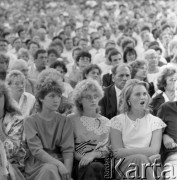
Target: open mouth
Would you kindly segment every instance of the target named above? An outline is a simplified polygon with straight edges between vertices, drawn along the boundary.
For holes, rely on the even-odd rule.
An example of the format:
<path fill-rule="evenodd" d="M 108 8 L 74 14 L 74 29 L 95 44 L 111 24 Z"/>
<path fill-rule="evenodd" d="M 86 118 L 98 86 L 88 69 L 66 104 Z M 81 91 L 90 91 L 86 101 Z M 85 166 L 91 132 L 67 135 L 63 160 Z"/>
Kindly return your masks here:
<path fill-rule="evenodd" d="M 145 101 L 140 102 L 141 105 L 144 105 L 145 103 Z"/>

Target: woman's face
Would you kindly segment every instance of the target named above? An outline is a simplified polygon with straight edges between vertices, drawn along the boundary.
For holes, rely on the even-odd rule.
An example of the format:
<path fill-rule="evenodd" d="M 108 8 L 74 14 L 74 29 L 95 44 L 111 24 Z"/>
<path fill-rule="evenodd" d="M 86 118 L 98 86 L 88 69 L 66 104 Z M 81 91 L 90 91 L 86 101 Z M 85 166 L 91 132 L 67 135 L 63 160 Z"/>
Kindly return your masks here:
<path fill-rule="evenodd" d="M 143 85 L 137 85 L 134 87 L 129 99 L 131 108 L 134 109 L 139 110 L 143 110 L 147 107 L 148 99 L 148 93 L 146 89 Z"/>
<path fill-rule="evenodd" d="M 10 86 L 12 93 L 12 94 L 17 95 L 22 95 L 23 91 L 24 93 L 25 83 L 22 79 L 23 78 L 15 77 L 13 80 L 13 82 L 11 82 Z"/>
<path fill-rule="evenodd" d="M 53 92 L 51 92 L 47 94 L 44 98 L 45 99 L 40 99 L 40 100 L 42 103 L 42 107 L 43 111 L 45 108 L 45 110 L 56 111 L 58 110 L 61 100 L 61 95 L 57 94 L 59 93 Z"/>
<path fill-rule="evenodd" d="M 85 111 L 92 110 L 96 110 L 98 107 L 99 97 L 97 93 L 91 90 L 86 90 L 88 91 L 84 92 L 81 100 L 81 104 L 82 104 L 84 112 Z"/>
<path fill-rule="evenodd" d="M 135 53 L 129 52 L 128 52 L 126 56 L 127 62 L 129 63 L 135 61 L 136 57 Z"/>
<path fill-rule="evenodd" d="M 89 79 L 89 78 L 94 80 L 98 80 L 96 81 L 100 82 L 101 76 L 100 71 L 96 68 L 94 69 L 92 69 L 86 76 L 87 79 Z"/>
<path fill-rule="evenodd" d="M 80 69 L 84 69 L 85 68 L 89 65 L 91 61 L 90 58 L 86 57 L 80 57 L 79 62 L 78 60 L 78 65 Z"/>
<path fill-rule="evenodd" d="M 135 76 L 136 79 L 145 79 L 147 76 L 148 69 L 146 65 L 142 65 L 141 68 L 140 66 Z"/>
<path fill-rule="evenodd" d="M 149 56 L 148 59 L 148 66 L 151 68 L 153 68 L 157 66 L 158 64 L 158 58 L 157 54 L 153 54 Z"/>
<path fill-rule="evenodd" d="M 57 66 L 56 69 L 61 75 L 61 81 L 65 80 L 64 79 L 65 72 L 64 71 L 62 67 L 61 66 Z"/>
<path fill-rule="evenodd" d="M 170 76 L 167 76 L 166 79 L 166 85 L 165 89 L 170 91 L 174 91 L 175 89 L 175 85 L 177 80 L 177 76 L 176 73 Z"/>

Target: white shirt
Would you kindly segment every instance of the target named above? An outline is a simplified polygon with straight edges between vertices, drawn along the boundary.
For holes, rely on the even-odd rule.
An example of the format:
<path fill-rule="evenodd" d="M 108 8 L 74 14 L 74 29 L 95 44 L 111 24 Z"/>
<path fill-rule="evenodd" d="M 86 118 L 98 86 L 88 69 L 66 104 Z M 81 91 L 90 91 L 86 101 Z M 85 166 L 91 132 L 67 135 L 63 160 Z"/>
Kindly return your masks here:
<path fill-rule="evenodd" d="M 117 102 L 117 110 L 119 106 L 119 103 L 121 91 L 120 89 L 116 87 L 116 84 L 115 87 L 116 94 Z"/>
<path fill-rule="evenodd" d="M 19 99 L 19 104 L 18 102 L 14 100 L 16 105 L 18 106 L 21 112 L 24 117 L 28 117 L 31 113 L 34 107 L 35 101 L 36 101 L 35 97 L 31 94 L 27 92 L 24 92 L 21 96 L 20 101 Z"/>
<path fill-rule="evenodd" d="M 122 139 L 123 141 L 124 147 L 129 149 L 132 148 L 145 148 L 150 146 L 152 135 L 153 131 L 166 127 L 166 124 L 159 118 L 150 114 L 145 115 L 144 117 L 135 121 L 131 120 L 127 115 L 127 113 L 123 114 L 121 114 L 111 119 L 110 126 L 114 129 L 121 131 L 122 135 Z"/>

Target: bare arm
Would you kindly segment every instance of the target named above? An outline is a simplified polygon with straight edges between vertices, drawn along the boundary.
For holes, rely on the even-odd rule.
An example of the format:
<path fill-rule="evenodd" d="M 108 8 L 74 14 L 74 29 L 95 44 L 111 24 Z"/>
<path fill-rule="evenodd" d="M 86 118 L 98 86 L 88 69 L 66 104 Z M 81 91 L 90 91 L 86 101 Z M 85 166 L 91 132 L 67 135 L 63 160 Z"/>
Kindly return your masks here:
<path fill-rule="evenodd" d="M 110 133 L 111 143 L 114 155 L 116 158 L 120 158 L 135 154 L 142 154 L 147 156 L 148 157 L 159 153 L 161 144 L 162 134 L 162 129 L 160 129 L 153 131 L 152 136 L 152 138 L 150 146 L 146 148 L 140 148 L 126 149 L 123 145 L 122 136 L 121 131 L 111 128 L 111 135 Z"/>

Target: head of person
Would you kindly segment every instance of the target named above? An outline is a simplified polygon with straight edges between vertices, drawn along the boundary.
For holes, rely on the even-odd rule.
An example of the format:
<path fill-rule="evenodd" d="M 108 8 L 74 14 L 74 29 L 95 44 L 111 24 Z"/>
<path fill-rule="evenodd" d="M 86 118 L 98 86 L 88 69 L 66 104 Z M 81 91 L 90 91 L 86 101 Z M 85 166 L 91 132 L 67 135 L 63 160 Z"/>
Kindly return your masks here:
<path fill-rule="evenodd" d="M 29 68 L 28 70 L 28 65 L 26 61 L 22 59 L 19 59 L 15 61 L 16 62 L 12 64 L 11 69 L 12 70 L 17 70 L 23 73 L 26 79 L 27 77 L 28 79 L 28 72 Z"/>
<path fill-rule="evenodd" d="M 110 63 L 110 65 L 114 66 L 114 65 L 122 63 L 122 57 L 121 53 L 117 50 L 116 49 L 111 51 L 110 52 L 108 56 L 108 59 Z"/>
<path fill-rule="evenodd" d="M 6 81 L 11 90 L 12 94 L 14 98 L 17 97 L 22 97 L 20 96 L 24 93 L 25 89 L 25 77 L 23 73 L 18 70 L 12 70 L 12 72 L 11 70 L 7 76 Z"/>
<path fill-rule="evenodd" d="M 174 39 L 170 41 L 169 44 L 169 52 L 171 56 L 177 55 L 177 40 L 174 40 Z"/>
<path fill-rule="evenodd" d="M 73 101 L 73 102 L 75 106 L 77 112 L 82 115 L 85 112 L 90 111 L 94 111 L 99 112 L 99 108 L 98 104 L 100 100 L 103 96 L 103 91 L 101 87 L 98 83 L 97 81 L 91 79 L 87 79 L 78 83 L 75 88 L 73 92 L 73 97 L 72 95 Z"/>
<path fill-rule="evenodd" d="M 66 38 L 65 37 L 64 42 L 65 49 L 69 51 L 70 50 L 72 50 L 73 46 L 73 42 L 71 38 Z"/>
<path fill-rule="evenodd" d="M 158 57 L 157 53 L 154 49 L 150 49 L 148 50 L 144 53 L 144 57 L 147 62 L 148 62 L 148 66 L 151 70 L 152 69 L 158 66 Z"/>
<path fill-rule="evenodd" d="M 4 81 L 0 81 L 0 102 L 1 106 L 0 107 L 0 111 L 3 112 L 3 110 L 5 114 L 6 112 L 11 113 L 16 113 L 20 114 L 20 112 L 18 108 L 14 105 L 12 96 L 11 95 L 10 90 L 6 83 Z"/>
<path fill-rule="evenodd" d="M 37 33 L 41 41 L 44 41 L 46 37 L 46 35 L 47 33 L 45 28 L 41 28 L 39 29 L 38 29 Z"/>
<path fill-rule="evenodd" d="M 87 50 L 88 46 L 88 40 L 83 38 L 78 41 L 78 46 L 82 48 L 82 50 Z"/>
<path fill-rule="evenodd" d="M 63 81 L 64 81 L 64 77 L 67 72 L 67 69 L 65 63 L 61 61 L 57 61 L 53 62 L 50 66 L 50 68 L 52 68 L 56 70 L 61 74 L 62 80 Z"/>
<path fill-rule="evenodd" d="M 171 67 L 165 67 L 159 76 L 157 80 L 157 85 L 158 89 L 162 91 L 162 92 L 169 91 L 175 91 L 175 86 L 177 78 L 177 74 L 175 73 L 177 73 L 175 69 Z"/>
<path fill-rule="evenodd" d="M 48 64 L 49 66 L 59 58 L 59 55 L 56 49 L 54 48 L 49 48 L 47 52 L 48 56 Z"/>
<path fill-rule="evenodd" d="M 100 38 L 98 37 L 95 38 L 91 40 L 92 47 L 98 50 L 99 48 L 100 50 L 101 45 Z"/>
<path fill-rule="evenodd" d="M 87 67 L 87 66 L 91 64 L 91 54 L 89 52 L 85 51 L 81 51 L 78 55 L 76 59 L 76 63 L 80 69 L 81 70 L 82 70 Z"/>
<path fill-rule="evenodd" d="M 21 39 L 25 39 L 26 37 L 26 33 L 25 29 L 21 28 L 23 29 L 21 29 L 18 31 L 18 35 L 20 38 Z"/>
<path fill-rule="evenodd" d="M 118 64 L 112 67 L 114 68 L 111 69 L 112 73 L 112 81 L 114 82 L 116 87 L 121 90 L 123 89 L 125 85 L 127 80 L 131 79 L 131 67 L 127 64 L 121 63 L 123 64 Z"/>
<path fill-rule="evenodd" d="M 80 39 L 80 37 L 79 36 L 75 36 L 71 39 L 73 40 L 73 45 L 74 47 L 78 46 Z"/>
<path fill-rule="evenodd" d="M 116 48 L 116 42 L 112 40 L 109 40 L 105 45 L 105 49 L 110 48 Z"/>
<path fill-rule="evenodd" d="M 146 61 L 144 60 L 136 60 L 131 63 L 130 64 L 132 70 L 131 77 L 133 79 L 138 79 L 143 81 L 147 81 L 148 65 Z"/>
<path fill-rule="evenodd" d="M 63 53 L 64 47 L 63 42 L 60 40 L 56 40 L 58 41 L 52 41 L 50 45 L 49 44 L 49 48 L 55 48 L 57 51 L 59 55 L 59 56 Z"/>
<path fill-rule="evenodd" d="M 37 111 L 40 112 L 44 110 L 53 111 L 57 111 L 59 107 L 61 100 L 62 93 L 64 92 L 62 80 L 61 82 L 60 77 L 60 73 L 54 69 L 46 69 L 39 74 L 38 79 L 36 85 L 36 91 L 35 95 L 38 106 L 37 107 Z"/>
<path fill-rule="evenodd" d="M 22 46 L 22 42 L 20 38 L 18 37 L 14 38 L 14 39 L 12 43 L 12 45 L 16 50 L 17 52 Z"/>
<path fill-rule="evenodd" d="M 70 36 L 71 32 L 72 32 L 72 28 L 71 24 L 66 24 L 64 27 L 64 33 L 69 36 Z"/>
<path fill-rule="evenodd" d="M 28 45 L 28 48 L 30 55 L 31 53 L 31 57 L 32 55 L 33 57 L 36 52 L 40 47 L 40 46 L 37 42 L 33 41 L 30 41 Z"/>
<path fill-rule="evenodd" d="M 41 71 L 45 69 L 46 68 L 47 60 L 47 51 L 43 49 L 38 49 L 34 55 L 34 62 L 36 67 L 38 71 Z"/>
<path fill-rule="evenodd" d="M 5 71 L 6 72 L 8 68 L 9 64 L 9 60 L 10 60 L 8 56 L 6 54 L 2 53 L 0 53 L 0 71 Z"/>
<path fill-rule="evenodd" d="M 133 39 L 129 37 L 124 37 L 121 42 L 121 47 L 124 52 L 127 47 L 131 47 L 134 48 L 135 47 L 135 43 Z"/>
<path fill-rule="evenodd" d="M 26 61 L 27 62 L 28 62 L 30 57 L 29 52 L 28 50 L 24 48 L 20 48 L 17 54 L 18 59 L 22 59 Z"/>
<path fill-rule="evenodd" d="M 120 109 L 121 113 L 127 113 L 131 111 L 136 111 L 148 113 L 149 111 L 150 97 L 148 93 L 148 85 L 146 82 L 135 79 L 132 79 L 128 80 L 123 89 L 120 96 L 121 101 L 120 105 Z"/>
<path fill-rule="evenodd" d="M 2 39 L 1 37 L 0 42 L 0 52 L 2 53 L 6 53 L 8 49 L 8 44 L 9 44 L 7 40 L 6 39 Z"/>
<path fill-rule="evenodd" d="M 136 60 L 137 56 L 137 53 L 135 49 L 131 47 L 127 47 L 124 52 L 123 55 L 123 59 L 124 63 L 131 63 L 131 62 Z"/>
<path fill-rule="evenodd" d="M 90 79 L 97 80 L 100 84 L 101 82 L 101 76 L 102 72 L 99 66 L 95 64 L 92 64 L 90 65 L 84 69 L 83 74 L 83 78 L 86 79 Z"/>
<path fill-rule="evenodd" d="M 76 61 L 76 59 L 78 55 L 82 50 L 82 48 L 78 47 L 77 47 L 73 49 L 72 52 L 72 56 L 75 61 Z"/>

